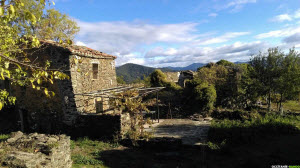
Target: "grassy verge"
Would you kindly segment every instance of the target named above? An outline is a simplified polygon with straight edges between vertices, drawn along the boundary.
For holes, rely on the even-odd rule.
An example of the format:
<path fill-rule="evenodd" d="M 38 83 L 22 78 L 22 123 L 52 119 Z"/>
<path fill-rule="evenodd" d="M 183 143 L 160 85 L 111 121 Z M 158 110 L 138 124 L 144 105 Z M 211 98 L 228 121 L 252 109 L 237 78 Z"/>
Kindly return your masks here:
<path fill-rule="evenodd" d="M 286 101 L 282 103 L 284 112 L 289 112 L 287 111 L 295 113 L 300 113 L 300 102 L 298 101 L 289 100 L 287 101 Z M 272 109 L 276 111 L 277 111 L 277 105 L 276 103 L 272 103 L 271 106 Z M 267 108 L 268 106 L 266 104 L 261 107 L 268 109 Z"/>
<path fill-rule="evenodd" d="M 208 163 L 208 167 L 271 167 L 271 165 L 292 165 L 299 164 L 299 160 L 298 156 L 300 156 L 300 116 L 292 116 L 266 115 L 265 117 L 261 116 L 247 120 L 230 120 L 226 119 L 212 122 L 208 137 L 209 142 L 208 143 L 209 148 L 207 161 Z"/>
<path fill-rule="evenodd" d="M 300 102 L 296 101 L 287 101 L 283 103 L 283 108 L 292 112 L 296 112 L 300 113 Z"/>
<path fill-rule="evenodd" d="M 76 168 L 87 168 L 91 167 L 102 168 L 107 168 L 104 164 L 100 155 L 103 151 L 115 149 L 119 147 L 119 145 L 115 143 L 105 143 L 107 142 L 97 141 L 91 140 L 87 138 L 82 138 L 84 139 L 79 139 L 75 141 L 71 141 L 72 158 L 73 162 L 73 167 Z"/>
<path fill-rule="evenodd" d="M 0 142 L 7 140 L 10 136 L 7 134 L 0 134 Z"/>

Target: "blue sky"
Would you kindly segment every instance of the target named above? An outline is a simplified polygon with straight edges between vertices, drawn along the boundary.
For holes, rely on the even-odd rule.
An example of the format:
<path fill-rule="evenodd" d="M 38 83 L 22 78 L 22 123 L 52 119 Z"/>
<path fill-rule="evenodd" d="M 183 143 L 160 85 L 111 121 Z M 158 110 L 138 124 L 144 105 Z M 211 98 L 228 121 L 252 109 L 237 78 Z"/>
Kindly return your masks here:
<path fill-rule="evenodd" d="M 55 0 L 55 8 L 67 14 L 75 20 L 76 20 L 81 29 L 75 40 L 76 44 L 81 45 L 85 45 L 97 50 L 118 56 L 116 63 L 120 65 L 131 62 L 155 67 L 172 66 L 185 66 L 197 62 L 205 63 L 217 61 L 221 59 L 226 59 L 232 61 L 247 61 L 251 55 L 277 46 L 283 50 L 294 47 L 298 50 L 300 49 L 300 0 L 294 0 L 180 0 L 111 0 L 107 1 L 99 0 Z"/>

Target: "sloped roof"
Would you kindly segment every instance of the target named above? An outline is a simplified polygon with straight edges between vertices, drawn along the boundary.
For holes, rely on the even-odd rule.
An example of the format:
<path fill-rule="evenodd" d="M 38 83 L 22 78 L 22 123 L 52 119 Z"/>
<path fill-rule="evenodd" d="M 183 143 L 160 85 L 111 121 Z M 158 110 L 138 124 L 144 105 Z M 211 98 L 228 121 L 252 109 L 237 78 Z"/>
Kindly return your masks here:
<path fill-rule="evenodd" d="M 111 55 L 92 49 L 85 46 L 71 45 L 65 44 L 61 44 L 57 42 L 49 40 L 40 40 L 40 42 L 44 45 L 52 45 L 60 47 L 64 47 L 62 48 L 66 49 L 71 52 L 71 54 L 77 55 L 80 56 L 90 57 L 101 58 L 111 58 L 115 59 L 118 57 Z"/>

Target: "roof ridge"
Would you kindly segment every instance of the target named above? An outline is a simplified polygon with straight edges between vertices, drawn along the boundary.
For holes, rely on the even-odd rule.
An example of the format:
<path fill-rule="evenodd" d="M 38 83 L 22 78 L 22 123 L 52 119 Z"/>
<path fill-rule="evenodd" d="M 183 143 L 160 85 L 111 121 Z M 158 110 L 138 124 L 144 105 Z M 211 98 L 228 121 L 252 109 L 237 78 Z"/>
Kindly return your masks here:
<path fill-rule="evenodd" d="M 86 56 L 105 57 L 110 57 L 115 59 L 118 57 L 108 54 L 104 53 L 94 49 L 90 48 L 86 46 L 81 46 L 72 44 L 72 45 L 67 44 L 67 46 L 64 46 L 64 44 L 61 44 L 55 41 L 51 40 L 40 40 L 40 42 L 57 46 L 62 47 L 69 50 L 72 54 L 80 54 L 82 56 Z"/>

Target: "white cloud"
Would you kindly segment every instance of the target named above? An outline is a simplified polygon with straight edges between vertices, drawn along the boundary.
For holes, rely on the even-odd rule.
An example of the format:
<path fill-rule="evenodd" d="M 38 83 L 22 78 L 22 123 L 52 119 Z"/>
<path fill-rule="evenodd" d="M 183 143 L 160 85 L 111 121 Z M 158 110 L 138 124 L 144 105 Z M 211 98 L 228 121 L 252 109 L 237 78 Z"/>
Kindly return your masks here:
<path fill-rule="evenodd" d="M 87 46 L 84 42 L 80 41 L 76 41 L 75 44 L 79 46 Z"/>
<path fill-rule="evenodd" d="M 202 39 L 197 41 L 201 41 L 197 43 L 200 45 L 205 45 L 214 44 L 226 42 L 234 38 L 241 36 L 250 34 L 250 32 L 228 32 L 230 33 L 225 33 L 225 34 L 220 36 L 211 38 L 204 40 Z"/>
<path fill-rule="evenodd" d="M 196 27 L 200 24 L 196 23 L 161 24 L 151 24 L 140 22 L 99 22 L 95 23 L 77 21 L 81 29 L 76 39 L 78 45 L 84 45 L 103 52 L 115 55 L 119 58 L 115 61 L 119 65 L 130 62 L 142 64 L 149 64 L 149 59 L 145 63 L 145 58 L 155 57 L 156 52 L 165 56 L 178 54 L 178 47 L 185 45 L 190 46 L 202 46 L 214 44 L 218 44 L 226 42 L 237 37 L 249 34 L 249 32 L 230 32 L 217 36 L 213 36 L 215 33 L 210 32 L 201 34 L 196 31 Z M 171 47 L 165 50 L 161 47 L 156 48 L 159 51 L 147 52 L 149 47 L 153 46 L 168 46 L 170 45 L 175 45 L 176 47 Z M 191 52 L 188 47 L 184 50 L 179 52 Z"/>
<path fill-rule="evenodd" d="M 300 9 L 298 9 L 294 14 L 294 18 L 300 18 Z"/>
<path fill-rule="evenodd" d="M 252 3 L 256 3 L 258 1 L 254 0 L 234 0 L 229 2 L 221 8 L 225 9 L 229 9 L 227 8 L 231 9 L 231 12 L 237 12 L 241 10 L 246 4 Z"/>
<path fill-rule="evenodd" d="M 273 22 L 277 22 L 290 21 L 292 20 L 292 16 L 291 16 L 288 14 L 283 14 L 275 16 L 272 20 Z"/>
<path fill-rule="evenodd" d="M 85 41 L 87 45 L 93 48 L 97 49 L 101 51 L 110 53 L 118 51 L 122 54 L 127 54 L 136 48 L 143 44 L 149 44 L 158 42 L 167 43 L 180 43 L 192 41 L 197 38 L 197 35 L 195 34 L 197 23 L 190 23 L 168 24 L 158 25 L 152 24 L 148 24 L 136 22 L 101 22 L 93 23 L 87 22 L 77 21 L 81 29 L 78 36 L 78 41 Z"/>
<path fill-rule="evenodd" d="M 291 14 L 289 14 L 287 13 L 278 15 L 271 19 L 271 21 L 275 22 L 279 22 L 290 21 L 300 18 L 300 9 L 298 9 L 298 10 Z"/>
<path fill-rule="evenodd" d="M 290 27 L 283 29 L 270 31 L 266 33 L 262 33 L 255 36 L 255 38 L 260 39 L 275 37 L 286 37 L 294 34 L 300 32 L 300 26 L 296 27 Z"/>
<path fill-rule="evenodd" d="M 213 17 L 217 17 L 219 15 L 216 13 L 211 13 L 209 14 L 208 15 L 208 16 Z"/>
<path fill-rule="evenodd" d="M 167 53 L 171 48 L 164 49 L 159 47 L 154 48 L 146 53 L 146 57 L 152 59 L 147 60 L 152 65 L 161 66 L 185 66 L 196 62 L 207 63 L 213 61 L 213 62 L 217 61 L 221 59 L 226 59 L 232 61 L 248 61 L 251 54 L 256 54 L 260 51 L 266 51 L 264 50 L 271 46 L 267 43 L 258 41 L 247 43 L 237 42 L 230 45 L 226 45 L 219 47 L 205 47 L 185 46 L 177 49 L 171 53 Z"/>

